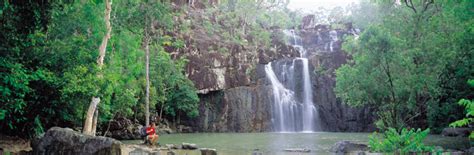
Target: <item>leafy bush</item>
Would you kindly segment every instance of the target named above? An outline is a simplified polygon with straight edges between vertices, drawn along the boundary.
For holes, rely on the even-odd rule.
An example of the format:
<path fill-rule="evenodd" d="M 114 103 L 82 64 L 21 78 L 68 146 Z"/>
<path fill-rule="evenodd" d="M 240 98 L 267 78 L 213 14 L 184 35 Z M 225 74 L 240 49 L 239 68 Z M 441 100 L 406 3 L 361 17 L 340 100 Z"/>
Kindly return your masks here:
<path fill-rule="evenodd" d="M 465 107 L 466 111 L 466 117 L 460 120 L 458 120 L 450 124 L 451 127 L 459 127 L 466 126 L 474 122 L 474 100 L 462 99 L 458 101 L 458 104 Z M 468 80 L 468 84 L 469 86 L 474 87 L 474 80 L 470 79 L 472 80 Z M 468 136 L 472 139 L 474 139 L 474 132 L 471 132 L 470 136 Z"/>
<path fill-rule="evenodd" d="M 413 130 L 415 129 L 410 129 L 403 128 L 400 133 L 395 128 L 390 128 L 382 134 L 376 133 L 369 136 L 369 144 L 368 142 L 369 147 L 372 152 L 396 152 L 400 153 L 413 152 L 429 152 L 433 151 L 433 147 L 423 145 L 423 141 L 431 130 L 428 129 L 421 131 L 421 129 Z"/>

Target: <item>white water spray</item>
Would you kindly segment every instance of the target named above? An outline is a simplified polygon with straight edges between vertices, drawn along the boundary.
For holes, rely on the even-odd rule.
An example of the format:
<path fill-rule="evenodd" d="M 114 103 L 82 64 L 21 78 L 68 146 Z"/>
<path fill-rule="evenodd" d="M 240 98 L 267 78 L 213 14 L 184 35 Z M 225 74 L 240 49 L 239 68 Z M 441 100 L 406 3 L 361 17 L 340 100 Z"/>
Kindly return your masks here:
<path fill-rule="evenodd" d="M 278 132 L 313 132 L 319 130 L 319 118 L 317 110 L 313 103 L 312 85 L 311 83 L 308 59 L 306 57 L 308 56 L 307 52 L 303 47 L 299 38 L 296 34 L 294 30 L 284 32 L 288 35 L 291 34 L 293 41 L 293 45 L 300 53 L 300 58 L 295 58 L 291 61 L 285 61 L 274 63 L 270 63 L 265 66 L 265 71 L 267 76 L 271 83 L 273 91 L 273 106 L 272 111 L 274 130 Z M 274 73 L 276 69 L 279 74 Z"/>

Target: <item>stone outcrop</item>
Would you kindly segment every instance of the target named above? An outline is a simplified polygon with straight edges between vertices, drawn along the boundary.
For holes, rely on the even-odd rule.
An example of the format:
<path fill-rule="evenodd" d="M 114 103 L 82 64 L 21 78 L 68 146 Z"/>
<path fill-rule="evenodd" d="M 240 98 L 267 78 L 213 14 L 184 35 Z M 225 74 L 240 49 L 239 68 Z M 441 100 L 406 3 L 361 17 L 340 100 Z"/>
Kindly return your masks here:
<path fill-rule="evenodd" d="M 46 132 L 44 136 L 32 145 L 33 149 L 33 154 L 40 155 L 60 155 L 64 154 L 77 155 L 84 155 L 88 154 L 101 155 L 117 155 L 121 154 L 121 142 L 114 139 L 105 137 L 84 135 L 69 128 L 65 128 L 53 127 Z"/>
<path fill-rule="evenodd" d="M 271 131 L 271 122 L 269 121 L 271 117 L 269 113 L 270 109 L 269 100 L 271 100 L 271 87 L 262 85 L 255 87 L 247 87 L 245 86 L 228 89 L 224 91 L 209 93 L 211 94 L 201 95 L 200 114 L 196 121 L 192 120 L 186 123 L 191 124 L 202 132 L 258 132 Z"/>
<path fill-rule="evenodd" d="M 109 130 L 106 135 L 106 136 L 121 140 L 125 140 L 140 139 L 141 137 L 140 131 L 143 127 L 142 125 L 137 122 L 139 121 L 132 121 L 128 119 L 123 117 L 121 117 L 111 120 L 109 128 Z"/>
<path fill-rule="evenodd" d="M 263 84 L 265 77 L 256 77 L 262 74 L 257 74 L 259 66 L 278 59 L 295 57 L 299 55 L 295 49 L 284 42 L 282 38 L 283 33 L 279 30 L 266 29 L 271 32 L 271 47 L 261 47 L 252 43 L 254 39 L 252 35 L 248 34 L 235 33 L 232 37 L 238 36 L 242 39 L 240 43 L 234 41 L 228 36 L 214 33 L 210 35 L 208 30 L 200 24 L 195 24 L 190 27 L 192 31 L 184 34 L 176 32 L 169 32 L 169 36 L 175 36 L 184 40 L 185 46 L 181 48 L 165 47 L 173 58 L 186 57 L 189 61 L 185 67 L 185 73 L 197 89 L 200 99 L 200 104 L 199 108 L 200 116 L 195 119 L 181 119 L 181 124 L 192 127 L 184 131 L 215 132 L 254 132 L 271 131 L 270 121 L 271 117 L 269 113 L 270 109 L 269 100 L 271 88 Z M 226 29 L 228 24 L 215 21 L 215 16 L 206 16 L 201 9 L 184 9 L 184 15 L 174 18 L 175 22 L 185 24 L 187 23 L 209 21 L 215 24 L 220 24 L 222 28 Z M 182 2 L 176 5 L 183 6 Z"/>
<path fill-rule="evenodd" d="M 106 135 L 107 137 L 111 137 L 120 140 L 133 140 L 140 139 L 144 138 L 141 136 L 145 135 L 144 126 L 139 123 L 138 120 L 132 121 L 131 120 L 124 117 L 119 117 L 112 120 L 107 124 L 104 127 L 106 131 Z M 155 124 L 157 124 L 156 129 L 156 133 L 161 135 L 162 134 L 170 134 L 175 132 L 174 130 L 170 128 L 168 121 L 165 118 L 162 122 L 158 123 Z M 180 125 L 176 127 L 178 133 L 179 132 L 184 133 L 188 133 L 192 132 L 192 128 L 187 126 L 181 125 Z"/>
<path fill-rule="evenodd" d="M 217 151 L 214 149 L 204 149 L 206 148 L 200 149 L 185 149 L 187 150 L 180 148 L 172 148 L 156 147 L 145 145 L 123 145 L 122 148 L 122 155 L 171 155 L 192 154 L 203 154 L 210 155 L 217 154 Z"/>
<path fill-rule="evenodd" d="M 217 155 L 217 153 L 216 149 L 202 148 L 201 150 L 200 148 L 201 154 L 202 155 Z"/>
<path fill-rule="evenodd" d="M 194 85 L 198 90 L 200 94 L 207 94 L 214 91 L 221 91 L 232 88 L 252 85 L 254 81 L 252 78 L 257 64 L 265 63 L 282 58 L 295 57 L 299 54 L 297 51 L 283 42 L 280 31 L 276 30 L 266 29 L 273 34 L 270 39 L 271 47 L 261 47 L 261 45 L 252 44 L 255 40 L 251 34 L 244 34 L 241 32 L 236 32 L 230 36 L 222 34 L 216 30 L 211 32 L 208 27 L 203 26 L 201 23 L 205 21 L 218 26 L 227 31 L 236 31 L 237 27 L 229 27 L 225 20 L 217 20 L 217 15 L 208 15 L 201 9 L 186 8 L 183 15 L 174 17 L 174 21 L 179 25 L 188 25 L 193 22 L 197 22 L 189 27 L 190 31 L 185 33 L 179 31 L 173 32 L 168 32 L 167 35 L 182 39 L 185 45 L 181 48 L 177 48 L 170 46 L 164 48 L 169 52 L 173 58 L 184 57 L 189 60 L 185 68 L 186 74 L 189 79 L 193 81 Z M 242 38 L 239 42 L 235 41 L 235 37 Z M 183 6 L 182 2 L 177 2 L 177 6 Z M 196 3 L 201 3 L 197 0 Z"/>
<path fill-rule="evenodd" d="M 467 128 L 444 128 L 442 131 L 441 135 L 443 136 L 458 137 L 468 137 L 472 130 L 473 129 Z"/>
<path fill-rule="evenodd" d="M 365 153 L 363 152 L 368 151 L 368 146 L 364 144 L 360 144 L 348 141 L 340 141 L 336 143 L 331 147 L 330 152 L 337 154 L 346 154 L 351 153 L 355 154 L 358 152 Z"/>
<path fill-rule="evenodd" d="M 311 150 L 303 148 L 290 148 L 282 150 L 285 152 L 294 152 L 307 153 L 311 152 Z"/>
<path fill-rule="evenodd" d="M 187 150 L 193 150 L 198 149 L 198 146 L 196 144 L 190 143 L 182 143 L 181 148 Z"/>
<path fill-rule="evenodd" d="M 372 131 L 376 129 L 373 123 L 375 117 L 371 112 L 371 108 L 369 107 L 352 108 L 342 103 L 336 96 L 334 90 L 336 83 L 335 78 L 335 70 L 343 64 L 345 64 L 348 58 L 341 48 L 342 40 L 343 37 L 349 35 L 357 35 L 358 30 L 354 29 L 350 24 L 346 24 L 344 29 L 332 29 L 326 25 L 319 25 L 301 30 L 300 35 L 302 38 L 304 46 L 311 54 L 309 58 L 313 67 L 314 73 L 311 77 L 312 78 L 314 102 L 318 108 L 321 121 L 321 126 L 323 131 Z"/>
<path fill-rule="evenodd" d="M 265 74 L 264 65 L 276 61 L 283 61 L 300 55 L 297 50 L 283 41 L 285 36 L 283 30 L 277 29 L 268 29 L 272 34 L 272 46 L 265 48 L 226 42 L 226 38 L 218 34 L 210 35 L 199 25 L 194 25 L 191 33 L 182 35 L 178 34 L 169 34 L 175 36 L 181 36 L 185 38 L 186 46 L 180 49 L 167 48 L 174 58 L 184 56 L 190 61 L 186 67 L 186 74 L 199 90 L 200 103 L 199 110 L 200 114 L 198 118 L 181 120 L 181 124 L 186 125 L 199 132 L 255 132 L 272 131 L 271 119 L 272 91 L 270 84 Z M 309 17 L 305 17 L 302 25 L 296 34 L 301 37 L 303 46 L 307 49 L 310 66 L 311 77 L 313 92 L 313 102 L 318 109 L 321 120 L 320 124 L 323 131 L 374 131 L 373 120 L 374 116 L 370 112 L 370 107 L 352 108 L 344 104 L 336 98 L 334 91 L 335 83 L 335 70 L 346 62 L 348 58 L 341 48 L 343 37 L 349 35 L 357 35 L 360 31 L 353 28 L 351 24 L 344 25 L 340 28 L 332 28 L 328 25 L 318 25 Z M 197 10 L 188 10 L 188 15 L 177 20 L 181 22 L 212 17 L 205 17 Z M 251 41 L 251 37 L 246 37 L 245 42 Z"/>

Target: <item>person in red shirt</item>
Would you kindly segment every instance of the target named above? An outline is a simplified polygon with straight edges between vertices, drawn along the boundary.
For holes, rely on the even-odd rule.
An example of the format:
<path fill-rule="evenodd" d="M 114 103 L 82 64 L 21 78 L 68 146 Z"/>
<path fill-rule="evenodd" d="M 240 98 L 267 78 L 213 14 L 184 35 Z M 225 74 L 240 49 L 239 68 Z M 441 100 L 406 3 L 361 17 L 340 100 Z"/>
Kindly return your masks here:
<path fill-rule="evenodd" d="M 149 127 L 146 128 L 146 132 L 148 136 L 147 137 L 147 138 L 150 142 L 152 146 L 153 145 L 158 141 L 158 135 L 156 133 L 155 129 L 156 127 L 154 122 L 151 122 Z"/>

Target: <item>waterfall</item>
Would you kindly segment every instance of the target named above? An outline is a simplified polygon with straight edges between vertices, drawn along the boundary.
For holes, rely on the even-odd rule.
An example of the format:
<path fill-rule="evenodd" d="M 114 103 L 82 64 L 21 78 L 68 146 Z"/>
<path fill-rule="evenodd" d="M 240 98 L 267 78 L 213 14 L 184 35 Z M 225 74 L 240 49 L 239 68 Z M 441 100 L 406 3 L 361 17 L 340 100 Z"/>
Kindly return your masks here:
<path fill-rule="evenodd" d="M 333 45 L 333 44 L 338 41 L 337 31 L 333 30 L 329 32 L 331 40 L 330 43 L 330 51 L 333 52 L 333 48 L 334 50 Z"/>
<path fill-rule="evenodd" d="M 273 91 L 274 102 L 272 110 L 273 110 L 273 120 L 277 122 L 273 122 L 276 131 L 294 131 L 294 128 L 288 128 L 294 126 L 295 121 L 292 116 L 294 108 L 298 106 L 295 101 L 294 96 L 294 92 L 290 90 L 285 88 L 283 84 L 279 81 L 272 68 L 271 63 L 269 63 L 269 64 L 265 66 L 265 71 L 267 75 L 271 82 Z M 285 116 L 284 114 L 290 114 Z"/>
<path fill-rule="evenodd" d="M 281 132 L 313 132 L 319 130 L 319 118 L 317 110 L 313 103 L 312 84 L 311 85 L 309 65 L 307 57 L 308 55 L 301 43 L 301 39 L 296 35 L 294 30 L 284 32 L 289 35 L 293 38 L 292 45 L 300 52 L 300 57 L 289 60 L 278 61 L 265 65 L 265 72 L 267 77 L 270 81 L 273 91 L 272 120 L 274 131 Z"/>
<path fill-rule="evenodd" d="M 313 122 L 315 121 L 314 119 L 315 117 L 313 111 L 317 110 L 316 109 L 312 101 L 313 97 L 312 92 L 310 77 L 309 73 L 308 60 L 307 58 L 300 58 L 303 63 L 303 70 L 304 94 L 304 98 L 303 103 L 304 107 L 303 116 L 303 131 L 307 131 L 309 132 L 314 131 Z"/>

